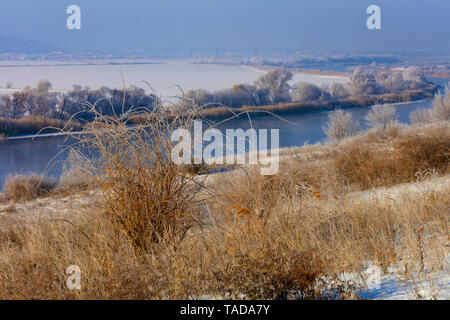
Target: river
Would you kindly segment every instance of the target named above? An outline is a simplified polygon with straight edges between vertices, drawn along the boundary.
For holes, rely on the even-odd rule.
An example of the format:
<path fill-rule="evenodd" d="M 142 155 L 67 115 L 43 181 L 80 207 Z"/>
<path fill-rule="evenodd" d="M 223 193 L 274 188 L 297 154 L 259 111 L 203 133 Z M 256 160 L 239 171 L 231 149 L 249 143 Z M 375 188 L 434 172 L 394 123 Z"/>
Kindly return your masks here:
<path fill-rule="evenodd" d="M 0 184 L 2 184 L 7 174 L 14 173 L 26 174 L 31 173 L 45 173 L 49 176 L 59 176 L 62 170 L 63 164 L 67 156 L 66 148 L 75 140 L 62 136 L 51 136 L 32 139 L 0 140 Z M 285 115 L 282 120 L 269 115 L 259 116 L 252 119 L 252 126 L 256 129 L 280 129 L 280 147 L 300 146 L 307 143 L 312 144 L 322 141 L 326 138 L 323 128 L 328 119 L 329 110 L 308 113 Z M 409 114 L 418 109 L 431 107 L 431 100 L 424 101 L 397 104 L 397 112 L 399 121 L 403 123 L 409 123 Z M 225 133 L 225 129 L 232 129 L 241 128 L 246 129 L 250 127 L 248 117 L 242 117 L 219 125 L 218 129 Z M 354 108 L 347 110 L 352 113 L 353 119 L 360 122 L 361 127 L 365 127 L 364 117 L 369 108 Z"/>

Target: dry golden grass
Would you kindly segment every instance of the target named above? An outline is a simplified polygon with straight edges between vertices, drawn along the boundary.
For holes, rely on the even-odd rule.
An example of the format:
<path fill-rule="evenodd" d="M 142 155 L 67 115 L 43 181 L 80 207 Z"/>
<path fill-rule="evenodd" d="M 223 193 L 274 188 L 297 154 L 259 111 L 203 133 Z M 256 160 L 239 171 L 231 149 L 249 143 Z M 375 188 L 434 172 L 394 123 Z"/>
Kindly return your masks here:
<path fill-rule="evenodd" d="M 6 200 L 18 201 L 25 200 L 32 200 L 37 198 L 41 196 L 48 195 L 54 190 L 57 184 L 55 180 L 36 175 L 35 173 L 30 175 L 8 175 L 5 180 L 3 187 L 3 192 Z"/>
<path fill-rule="evenodd" d="M 65 169 L 59 180 L 35 174 L 23 175 L 8 175 L 5 179 L 0 196 L 0 202 L 12 201 L 15 202 L 32 200 L 43 197 L 47 197 L 55 195 L 65 195 L 80 192 L 91 188 L 93 184 L 93 178 L 87 174 L 86 169 L 77 165 L 82 164 L 79 159 L 77 160 L 73 160 L 68 169 Z"/>
<path fill-rule="evenodd" d="M 336 178 L 338 182 L 346 184 L 355 184 L 364 189 L 416 180 L 416 173 L 429 169 L 433 169 L 443 174 L 448 173 L 450 161 L 450 128 L 448 123 L 434 124 L 424 127 L 410 127 L 398 131 L 394 129 L 384 135 L 379 136 L 376 142 L 368 143 L 366 139 L 374 139 L 371 132 L 362 137 L 358 137 L 343 143 L 337 156 L 333 159 L 332 166 L 336 171 Z"/>
<path fill-rule="evenodd" d="M 3 279 L 0 283 L 0 299 L 66 299 L 70 298 L 83 299 L 183 299 L 199 297 L 258 298 L 265 299 L 335 297 L 341 293 L 343 298 L 356 297 L 352 286 L 342 281 L 330 289 L 320 285 L 320 278 L 329 277 L 337 280 L 341 272 L 359 271 L 367 260 L 386 268 L 400 263 L 407 264 L 409 272 L 432 268 L 443 270 L 448 230 L 449 185 L 443 190 L 405 196 L 396 202 L 385 202 L 375 198 L 354 200 L 346 199 L 327 201 L 307 196 L 295 196 L 293 205 L 279 204 L 269 216 L 255 214 L 241 204 L 224 200 L 209 204 L 212 215 L 189 230 L 182 241 L 161 243 L 145 254 L 138 253 L 128 235 L 120 232 L 108 215 L 99 208 L 83 212 L 76 210 L 67 215 L 44 216 L 38 219 L 11 216 L 3 221 L 0 233 L 0 273 Z M 67 266 L 79 265 L 82 271 L 82 290 L 67 290 L 65 283 Z"/>
<path fill-rule="evenodd" d="M 287 173 L 288 179 L 293 178 L 311 187 L 317 188 L 327 195 L 332 196 L 351 190 L 356 191 L 414 181 L 418 178 L 420 172 L 433 172 L 439 175 L 449 174 L 450 156 L 450 127 L 449 122 L 433 123 L 434 124 L 408 126 L 396 125 L 389 127 L 387 131 L 375 129 L 357 136 L 347 138 L 339 142 L 295 148 L 291 151 L 281 151 L 281 156 L 285 158 L 281 165 L 280 175 Z"/>

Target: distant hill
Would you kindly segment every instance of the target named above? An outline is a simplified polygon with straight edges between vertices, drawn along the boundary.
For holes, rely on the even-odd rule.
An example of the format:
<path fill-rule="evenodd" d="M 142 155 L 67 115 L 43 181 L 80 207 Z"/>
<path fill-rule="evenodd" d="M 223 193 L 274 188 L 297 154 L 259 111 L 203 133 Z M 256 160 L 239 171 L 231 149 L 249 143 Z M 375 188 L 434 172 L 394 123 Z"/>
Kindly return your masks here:
<path fill-rule="evenodd" d="M 23 53 L 27 54 L 40 53 L 49 53 L 55 51 L 67 51 L 60 45 L 43 41 L 39 41 L 20 37 L 4 35 L 0 34 L 0 53 Z"/>

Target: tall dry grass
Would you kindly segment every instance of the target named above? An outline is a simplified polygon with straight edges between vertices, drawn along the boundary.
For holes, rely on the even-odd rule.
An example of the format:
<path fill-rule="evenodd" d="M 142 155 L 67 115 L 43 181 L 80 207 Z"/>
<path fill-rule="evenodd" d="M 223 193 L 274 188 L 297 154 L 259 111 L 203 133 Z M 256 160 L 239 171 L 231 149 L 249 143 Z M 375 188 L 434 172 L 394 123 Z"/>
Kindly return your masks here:
<path fill-rule="evenodd" d="M 8 175 L 5 179 L 5 181 L 2 189 L 6 200 L 19 201 L 23 201 L 32 200 L 44 195 L 48 195 L 54 190 L 57 185 L 57 181 L 53 179 L 40 176 L 35 174 L 29 175 Z"/>
<path fill-rule="evenodd" d="M 332 162 L 332 167 L 336 173 L 336 180 L 340 183 L 358 185 L 363 189 L 400 183 L 414 181 L 418 172 L 426 170 L 436 170 L 442 174 L 449 173 L 450 157 L 450 128 L 448 122 L 431 124 L 421 128 L 413 126 L 402 130 L 394 127 L 387 133 L 382 133 L 378 129 L 363 136 L 342 143 L 336 156 Z"/>
<path fill-rule="evenodd" d="M 408 266 L 404 271 L 411 282 L 426 276 L 425 270 L 432 269 L 446 273 L 445 256 L 448 231 L 449 184 L 441 190 L 424 190 L 420 193 L 402 195 L 395 201 L 386 201 L 375 196 L 358 200 L 347 198 L 323 200 L 305 194 L 294 196 L 291 203 L 285 202 L 287 195 L 280 194 L 280 202 L 269 215 L 255 214 L 236 199 L 228 200 L 236 190 L 228 189 L 223 185 L 224 197 L 209 202 L 211 215 L 188 231 L 182 241 L 176 241 L 176 246 L 161 242 L 144 254 L 136 250 L 128 235 L 117 231 L 117 226 L 100 202 L 99 207 L 37 218 L 14 216 L 2 221 L 0 255 L 0 299 L 155 299 L 224 298 L 248 299 L 319 298 L 357 298 L 359 287 L 340 279 L 341 272 L 360 272 L 369 260 L 385 269 L 398 264 Z M 64 271 L 70 265 L 79 265 L 82 273 L 82 290 L 68 290 L 65 283 L 67 276 Z M 234 177 L 242 182 L 248 180 L 248 174 Z M 242 192 L 246 191 L 246 185 L 242 184 Z"/>
<path fill-rule="evenodd" d="M 34 174 L 34 173 L 26 175 L 22 174 L 9 174 L 6 178 L 1 190 L 2 194 L 1 201 L 24 202 L 43 197 L 49 197 L 57 195 L 65 195 L 80 192 L 92 188 L 93 184 L 93 179 L 88 173 L 85 166 L 85 161 L 75 152 L 69 152 L 69 156 L 63 167 L 63 171 L 59 179 L 54 178 L 43 175 Z"/>

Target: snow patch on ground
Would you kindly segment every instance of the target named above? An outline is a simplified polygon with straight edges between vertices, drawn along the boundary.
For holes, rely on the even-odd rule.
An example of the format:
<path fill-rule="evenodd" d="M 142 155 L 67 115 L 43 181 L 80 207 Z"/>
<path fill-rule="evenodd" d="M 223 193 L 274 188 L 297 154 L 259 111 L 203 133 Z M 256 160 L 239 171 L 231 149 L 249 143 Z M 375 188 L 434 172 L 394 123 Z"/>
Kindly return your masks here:
<path fill-rule="evenodd" d="M 435 272 L 425 271 L 424 277 L 418 277 L 418 279 L 406 281 L 399 269 L 389 268 L 387 272 L 382 274 L 379 283 L 374 282 L 368 283 L 367 290 L 360 292 L 360 296 L 364 299 L 387 300 L 431 299 L 447 300 L 450 299 L 450 277 L 448 267 L 449 258 L 447 258 L 447 267 L 443 270 L 439 272 Z"/>
<path fill-rule="evenodd" d="M 426 193 L 443 191 L 450 183 L 450 175 L 441 177 L 430 177 L 417 182 L 401 184 L 390 188 L 381 187 L 374 189 L 362 192 L 357 193 L 351 196 L 361 198 L 365 200 L 368 200 L 375 196 L 377 198 L 381 201 L 396 201 L 401 200 L 404 195 L 410 196 L 414 195 L 421 196 Z"/>

